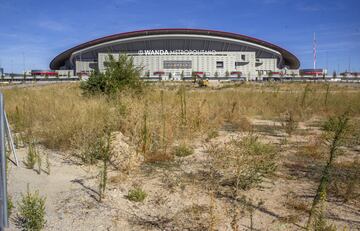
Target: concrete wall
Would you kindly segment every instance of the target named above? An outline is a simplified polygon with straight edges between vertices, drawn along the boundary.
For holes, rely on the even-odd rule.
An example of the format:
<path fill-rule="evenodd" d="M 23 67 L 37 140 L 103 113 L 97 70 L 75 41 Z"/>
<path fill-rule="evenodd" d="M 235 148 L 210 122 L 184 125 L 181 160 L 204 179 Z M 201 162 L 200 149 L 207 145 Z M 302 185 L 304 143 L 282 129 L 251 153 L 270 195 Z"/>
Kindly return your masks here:
<path fill-rule="evenodd" d="M 97 62 L 91 61 L 76 61 L 75 65 L 76 67 L 76 74 L 82 73 L 86 73 L 89 74 L 97 68 L 98 64 Z"/>
<path fill-rule="evenodd" d="M 164 76 L 168 76 L 171 72 L 172 77 L 176 79 L 183 72 L 185 77 L 191 77 L 192 72 L 205 72 L 207 77 L 214 77 L 216 72 L 220 78 L 226 76 L 226 72 L 230 73 L 233 72 L 241 72 L 243 76 L 255 79 L 258 75 L 258 70 L 278 71 L 276 58 L 260 59 L 263 64 L 260 66 L 255 66 L 256 61 L 255 52 L 214 52 L 216 53 L 209 54 L 183 55 L 148 55 L 130 54 L 134 59 L 134 64 L 143 66 L 144 68 L 142 75 L 144 76 L 147 72 L 150 72 L 150 77 L 156 77 L 153 72 L 165 72 Z M 165 61 L 186 61 L 191 62 L 191 67 L 181 68 L 169 68 L 163 65 Z M 108 59 L 109 53 L 98 53 L 98 67 L 101 72 L 105 71 L 104 61 L 105 63 Z M 77 60 L 77 67 L 87 67 L 88 64 L 80 65 Z M 223 67 L 217 67 L 218 62 L 223 62 Z M 118 58 L 119 54 L 112 54 L 114 58 Z"/>
<path fill-rule="evenodd" d="M 278 60 L 275 58 L 256 58 L 256 52 L 214 52 L 210 53 L 198 53 L 195 55 L 177 54 L 165 55 L 156 54 L 152 55 L 147 55 L 136 53 L 127 53 L 134 58 L 134 64 L 143 67 L 142 77 L 149 73 L 151 78 L 160 76 L 154 73 L 159 72 L 164 72 L 163 79 L 167 79 L 170 75 L 174 79 L 180 79 L 182 73 L 184 73 L 184 77 L 191 77 L 193 72 L 204 72 L 207 77 L 215 77 L 217 72 L 217 77 L 225 77 L 227 73 L 231 74 L 231 72 L 241 72 L 243 77 L 250 79 L 255 79 L 260 77 L 267 76 L 269 72 L 281 72 L 289 76 L 299 76 L 299 70 L 278 69 Z M 103 64 L 107 62 L 110 53 L 98 53 L 98 61 L 76 61 L 76 73 L 90 73 L 97 69 L 101 72 L 105 72 L 105 65 Z M 119 53 L 111 53 L 116 60 L 119 56 Z M 223 67 L 216 66 L 222 61 Z"/>
<path fill-rule="evenodd" d="M 67 77 L 71 76 L 70 77 L 74 76 L 74 71 L 72 70 L 56 70 L 56 71 L 60 77 Z"/>

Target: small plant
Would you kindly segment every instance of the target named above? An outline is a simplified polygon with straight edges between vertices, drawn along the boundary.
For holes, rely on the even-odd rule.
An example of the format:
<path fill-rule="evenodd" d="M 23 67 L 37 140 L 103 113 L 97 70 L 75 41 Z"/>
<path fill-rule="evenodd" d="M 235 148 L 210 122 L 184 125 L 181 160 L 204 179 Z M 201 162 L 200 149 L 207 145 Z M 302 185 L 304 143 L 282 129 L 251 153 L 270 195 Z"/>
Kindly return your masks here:
<path fill-rule="evenodd" d="M 91 134 L 87 137 L 87 141 L 85 146 L 83 150 L 78 154 L 78 156 L 84 164 L 88 164 L 90 165 L 95 164 L 100 160 L 102 159 L 103 143 L 103 133 L 100 131 Z"/>
<path fill-rule="evenodd" d="M 12 197 L 8 195 L 7 200 L 7 207 L 8 217 L 10 217 L 12 213 L 12 211 L 14 207 L 13 200 L 12 202 Z"/>
<path fill-rule="evenodd" d="M 147 193 L 140 188 L 136 187 L 136 188 L 129 190 L 127 197 L 130 201 L 139 202 L 143 202 L 147 196 Z"/>
<path fill-rule="evenodd" d="M 313 200 L 312 206 L 310 211 L 307 226 L 307 230 L 315 229 L 320 223 L 322 228 L 324 226 L 323 213 L 328 192 L 328 186 L 331 182 L 331 176 L 333 168 L 334 162 L 338 153 L 338 149 L 343 144 L 348 128 L 348 123 L 349 119 L 347 113 L 345 113 L 338 117 L 332 117 L 325 123 L 323 127 L 326 139 L 329 146 L 329 154 L 327 163 L 323 170 L 321 179 L 315 196 Z"/>
<path fill-rule="evenodd" d="M 25 166 L 29 169 L 34 169 L 36 162 L 37 164 L 38 154 L 35 145 L 33 141 L 31 141 L 28 146 L 28 150 L 27 155 L 25 162 Z"/>
<path fill-rule="evenodd" d="M 182 85 L 179 89 L 178 92 L 178 94 L 180 98 L 181 117 L 181 122 L 183 126 L 185 126 L 187 122 L 187 117 L 186 112 L 187 114 L 186 95 L 186 90 L 185 86 Z"/>
<path fill-rule="evenodd" d="M 20 203 L 18 204 L 19 208 L 19 213 L 17 219 L 17 224 L 22 230 L 31 231 L 39 231 L 43 229 L 45 225 L 46 221 L 45 216 L 45 203 L 46 199 L 40 196 L 38 191 L 31 193 L 28 187 L 27 194 L 23 195 Z"/>
<path fill-rule="evenodd" d="M 343 199 L 343 202 L 346 203 L 350 202 L 352 200 L 357 200 L 360 196 L 360 159 L 356 158 L 354 161 L 347 163 L 336 163 L 332 176 L 333 181 L 329 188 L 330 193 L 332 193 L 337 197 Z"/>
<path fill-rule="evenodd" d="M 105 137 L 101 140 L 101 153 L 102 153 L 101 157 L 102 163 L 103 163 L 101 167 L 99 177 L 100 175 L 99 190 L 99 201 L 101 201 L 105 194 L 106 187 L 108 178 L 107 175 L 108 171 L 108 164 L 110 161 L 112 152 L 110 144 L 111 142 L 111 135 L 110 130 L 106 129 L 104 133 Z"/>
<path fill-rule="evenodd" d="M 219 182 L 221 186 L 229 186 L 237 192 L 239 190 L 247 190 L 261 183 L 266 176 L 272 174 L 276 168 L 276 150 L 272 145 L 260 142 L 257 136 L 250 135 L 238 140 L 232 140 L 224 145 L 224 147 L 213 147 L 209 149 L 209 153 L 213 157 L 212 164 L 216 175 L 220 174 L 222 179 Z"/>
<path fill-rule="evenodd" d="M 311 85 L 307 84 L 304 89 L 304 91 L 302 95 L 301 104 L 300 106 L 302 107 L 300 108 L 304 108 L 306 105 L 306 100 L 308 95 L 310 91 L 310 86 Z"/>
<path fill-rule="evenodd" d="M 36 161 L 38 169 L 37 172 L 39 174 L 41 174 L 42 160 L 42 159 L 40 154 L 37 150 L 36 155 L 37 153 L 36 157 Z"/>
<path fill-rule="evenodd" d="M 326 84 L 326 90 L 325 101 L 324 104 L 326 108 L 328 103 L 328 98 L 329 94 L 330 84 L 328 84 L 330 83 Z"/>
<path fill-rule="evenodd" d="M 176 156 L 181 157 L 185 157 L 193 154 L 194 152 L 194 150 L 190 147 L 184 144 L 181 145 L 176 147 L 175 148 L 174 152 Z"/>
<path fill-rule="evenodd" d="M 288 135 L 290 137 L 297 128 L 298 127 L 298 123 L 294 118 L 293 112 L 292 111 L 288 111 L 285 115 L 283 119 L 282 126 L 285 131 Z"/>
<path fill-rule="evenodd" d="M 219 136 L 219 132 L 216 130 L 211 130 L 207 135 L 206 139 L 204 140 L 207 142 L 211 141 L 210 140 Z"/>
<path fill-rule="evenodd" d="M 143 122 L 141 132 L 141 150 L 144 155 L 146 155 L 149 148 L 149 140 L 150 134 L 148 126 L 148 103 L 149 102 L 145 101 L 144 106 L 143 118 Z"/>

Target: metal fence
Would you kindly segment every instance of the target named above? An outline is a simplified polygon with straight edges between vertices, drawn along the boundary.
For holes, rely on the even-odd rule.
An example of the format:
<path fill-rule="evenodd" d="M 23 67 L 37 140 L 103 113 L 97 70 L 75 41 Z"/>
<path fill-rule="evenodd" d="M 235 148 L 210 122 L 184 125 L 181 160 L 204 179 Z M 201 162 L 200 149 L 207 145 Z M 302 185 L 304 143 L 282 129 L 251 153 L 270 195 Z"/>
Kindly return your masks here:
<path fill-rule="evenodd" d="M 6 169 L 7 159 L 8 159 L 18 167 L 18 160 L 12 136 L 11 131 L 4 108 L 4 98 L 2 93 L 0 93 L 0 231 L 3 231 L 5 227 L 8 227 L 8 210 L 7 197 L 8 199 L 7 192 L 7 167 Z M 5 136 L 7 139 L 8 145 L 10 149 L 14 156 L 14 161 L 12 161 L 8 156 L 7 158 L 6 153 Z"/>
<path fill-rule="evenodd" d="M 3 96 L 0 92 L 0 164 L 1 162 L 0 169 L 0 175 L 1 173 L 0 180 L 0 213 L 0 229 L 1 231 L 6 227 L 8 227 L 7 198 L 7 187 L 6 166 L 6 162 L 5 141 L 5 120 L 4 105 L 4 101 Z"/>

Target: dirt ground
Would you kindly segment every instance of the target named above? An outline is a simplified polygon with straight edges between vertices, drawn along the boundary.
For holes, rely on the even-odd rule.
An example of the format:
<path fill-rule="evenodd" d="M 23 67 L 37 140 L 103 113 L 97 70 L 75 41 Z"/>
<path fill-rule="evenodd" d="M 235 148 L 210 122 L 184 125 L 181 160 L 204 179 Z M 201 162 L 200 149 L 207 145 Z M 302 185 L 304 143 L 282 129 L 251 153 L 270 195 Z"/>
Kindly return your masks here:
<path fill-rule="evenodd" d="M 230 225 L 231 219 L 231 200 L 221 193 L 213 193 L 206 183 L 209 156 L 207 149 L 209 145 L 221 145 L 231 139 L 237 139 L 245 134 L 224 129 L 219 132 L 219 136 L 207 142 L 202 139 L 194 140 L 192 144 L 195 151 L 192 155 L 185 157 L 177 157 L 171 163 L 157 164 L 143 164 L 133 167 L 127 174 L 114 168 L 109 170 L 109 181 L 103 202 L 98 202 L 98 179 L 99 169 L 78 164 L 69 154 L 42 149 L 41 153 L 48 153 L 50 160 L 50 175 L 43 172 L 39 175 L 35 170 L 27 169 L 22 162 L 26 156 L 27 148 L 21 148 L 17 150 L 21 164 L 18 168 L 11 164 L 8 182 L 9 192 L 15 205 L 11 218 L 10 230 L 18 230 L 15 224 L 17 209 L 17 203 L 21 197 L 21 193 L 25 193 L 29 184 L 30 191 L 39 190 L 40 194 L 46 197 L 46 225 L 45 230 L 211 230 L 232 230 Z M 320 177 L 311 170 L 322 167 L 312 162 L 303 162 L 297 158 L 296 147 L 302 144 L 309 142 L 313 135 L 319 134 L 319 130 L 310 123 L 302 123 L 299 127 L 299 132 L 284 143 L 284 135 L 278 123 L 271 121 L 253 119 L 252 122 L 262 140 L 280 146 L 278 167 L 274 176 L 268 178 L 258 187 L 242 192 L 244 196 L 251 199 L 246 206 L 253 209 L 252 220 L 248 211 L 241 211 L 238 220 L 240 230 L 250 230 L 251 222 L 254 230 L 304 230 L 308 215 L 306 211 L 310 206 Z M 360 230 L 360 206 L 355 202 L 344 203 L 339 199 L 330 197 L 327 204 L 326 218 L 328 222 L 337 226 L 339 230 Z M 128 190 L 139 185 L 148 195 L 144 202 L 133 202 L 127 199 Z M 339 158 L 340 161 L 356 154 L 356 149 Z M 120 137 L 116 142 L 125 143 L 124 138 Z M 125 158 L 140 158 L 139 155 Z M 119 149 L 125 150 L 121 144 Z"/>

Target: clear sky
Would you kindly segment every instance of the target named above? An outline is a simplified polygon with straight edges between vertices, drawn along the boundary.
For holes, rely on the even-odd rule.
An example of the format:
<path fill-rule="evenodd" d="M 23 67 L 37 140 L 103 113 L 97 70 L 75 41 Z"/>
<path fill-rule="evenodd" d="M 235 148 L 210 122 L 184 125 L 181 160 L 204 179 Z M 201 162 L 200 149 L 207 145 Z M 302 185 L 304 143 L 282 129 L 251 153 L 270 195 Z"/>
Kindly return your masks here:
<path fill-rule="evenodd" d="M 330 72 L 337 70 L 344 71 L 350 67 L 352 71 L 360 71 L 360 0 L 212 0 L 41 0 L 0 0 L 0 66 L 4 67 L 6 72 L 21 72 L 25 69 L 48 69 L 49 62 L 59 53 L 73 46 L 99 37 L 117 33 L 143 29 L 164 28 L 199 28 L 219 30 L 243 34 L 265 40 L 280 46 L 295 54 L 301 60 L 301 68 L 312 68 L 312 47 L 313 33 L 316 32 L 317 42 L 317 67 L 329 68 Z"/>

